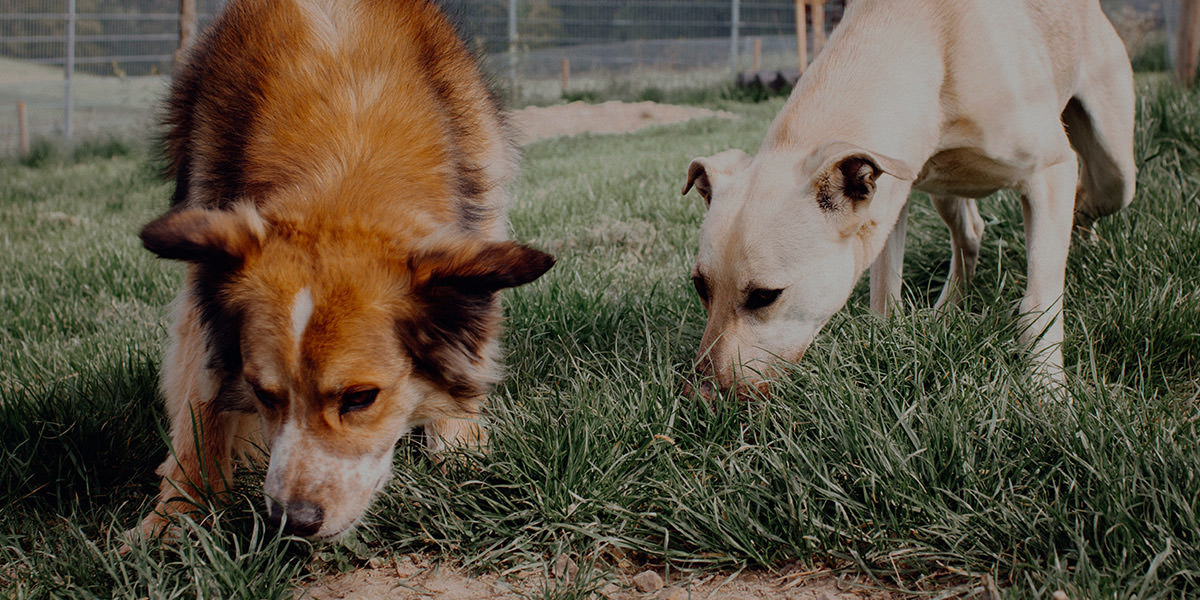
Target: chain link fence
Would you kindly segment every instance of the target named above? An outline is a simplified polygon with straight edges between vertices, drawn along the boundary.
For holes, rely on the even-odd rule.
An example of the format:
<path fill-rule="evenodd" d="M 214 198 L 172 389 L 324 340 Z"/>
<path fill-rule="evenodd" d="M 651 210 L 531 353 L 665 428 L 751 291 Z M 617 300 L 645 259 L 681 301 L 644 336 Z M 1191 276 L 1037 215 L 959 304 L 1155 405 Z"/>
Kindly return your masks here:
<path fill-rule="evenodd" d="M 162 0 L 126 1 L 100 0 L 8 0 L 0 4 L 0 155 L 18 152 L 39 139 L 70 140 L 106 135 L 126 136 L 141 135 L 154 123 L 155 108 L 167 85 L 167 76 L 179 39 L 179 1 Z M 220 0 L 197 0 L 198 27 L 209 24 L 224 2 Z"/>
<path fill-rule="evenodd" d="M 510 87 L 511 97 L 520 102 L 542 102 L 566 95 L 712 86 L 731 83 L 734 74 L 743 70 L 797 70 L 796 0 L 521 0 L 447 0 L 443 4 L 459 21 L 465 37 L 481 55 L 488 56 L 491 69 Z M 827 1 L 821 31 L 828 31 L 840 21 L 845 0 Z"/>
<path fill-rule="evenodd" d="M 467 40 L 514 104 L 538 103 L 578 97 L 635 96 L 654 98 L 657 91 L 730 85 L 737 73 L 759 71 L 797 72 L 796 0 L 440 0 Z M 96 135 L 143 136 L 153 127 L 158 99 L 162 97 L 179 38 L 179 0 L 10 0 L 0 3 L 0 155 L 20 151 L 22 140 L 82 138 Z M 1125 41 L 1136 66 L 1142 70 L 1166 70 L 1179 0 L 1101 0 Z M 836 27 L 847 0 L 830 0 L 824 3 L 824 16 L 814 30 L 811 13 L 805 21 L 808 59 L 819 33 Z M 199 30 L 209 24 L 227 0 L 196 0 Z"/>

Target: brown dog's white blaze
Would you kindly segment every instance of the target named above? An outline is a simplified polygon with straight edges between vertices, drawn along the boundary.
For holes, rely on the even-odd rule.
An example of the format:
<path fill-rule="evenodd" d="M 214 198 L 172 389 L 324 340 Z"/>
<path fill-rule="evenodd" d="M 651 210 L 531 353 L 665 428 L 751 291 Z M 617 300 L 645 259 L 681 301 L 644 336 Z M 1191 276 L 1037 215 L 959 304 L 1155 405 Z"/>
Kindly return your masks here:
<path fill-rule="evenodd" d="M 386 478 L 390 465 L 391 450 L 398 438 L 408 430 L 412 405 L 425 400 L 406 389 L 404 357 L 395 340 L 363 338 L 364 332 L 353 327 L 342 335 L 358 338 L 365 347 L 361 355 L 344 355 L 333 365 L 307 348 L 296 357 L 282 377 L 275 369 L 280 362 L 259 360 L 258 355 L 270 346 L 247 341 L 245 377 L 259 402 L 269 462 L 264 488 L 270 518 L 277 523 L 287 511 L 287 529 L 293 533 L 323 537 L 335 536 L 354 525 Z M 323 340 L 307 335 L 302 346 L 346 343 L 333 335 Z M 349 378 L 337 372 L 338 367 L 353 369 Z M 380 351 L 378 363 L 370 359 L 376 348 Z"/>
<path fill-rule="evenodd" d="M 438 431 L 432 449 L 482 442 L 479 418 L 489 388 L 499 379 L 500 290 L 533 282 L 553 265 L 552 256 L 506 240 L 507 185 L 514 177 L 517 152 L 507 134 L 500 110 L 466 48 L 433 1 L 377 2 L 362 0 L 238 0 L 224 11 L 177 68 L 167 108 L 166 156 L 176 184 L 171 210 L 142 229 L 143 245 L 159 256 L 189 264 L 162 379 L 175 449 L 159 471 L 164 477 L 156 513 L 142 521 L 142 533 L 161 532 L 170 513 L 185 510 L 173 497 L 205 493 L 204 479 L 227 479 L 238 447 L 254 443 L 271 453 L 265 485 L 270 515 L 297 534 L 335 536 L 356 524 L 389 474 L 392 449 L 398 438 L 421 424 Z M 203 445 L 190 434 L 192 423 L 202 424 Z"/>

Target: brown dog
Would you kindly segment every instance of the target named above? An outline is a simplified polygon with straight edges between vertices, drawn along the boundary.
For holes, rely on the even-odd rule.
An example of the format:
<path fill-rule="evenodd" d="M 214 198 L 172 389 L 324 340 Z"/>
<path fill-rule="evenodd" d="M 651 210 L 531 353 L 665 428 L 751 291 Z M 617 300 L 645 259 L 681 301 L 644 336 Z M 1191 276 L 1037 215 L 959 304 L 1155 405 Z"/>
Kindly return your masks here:
<path fill-rule="evenodd" d="M 487 388 L 498 379 L 497 338 L 501 317 L 497 291 L 534 281 L 554 264 L 552 256 L 505 240 L 506 185 L 514 176 L 516 152 L 506 134 L 499 111 L 468 52 L 432 1 L 240 0 L 232 3 L 179 66 L 168 103 L 167 158 L 177 183 L 171 211 L 144 227 L 140 237 L 150 252 L 188 264 L 184 286 L 174 305 L 171 341 L 162 367 L 162 388 L 171 422 L 172 452 L 158 471 L 163 478 L 157 509 L 139 527 L 143 535 L 161 531 L 172 513 L 186 511 L 196 496 L 226 491 L 235 455 L 255 443 L 271 455 L 264 486 L 269 516 L 295 534 L 331 538 L 353 528 L 390 475 L 393 445 L 411 428 L 424 425 L 431 451 L 485 442 L 478 418 Z"/>

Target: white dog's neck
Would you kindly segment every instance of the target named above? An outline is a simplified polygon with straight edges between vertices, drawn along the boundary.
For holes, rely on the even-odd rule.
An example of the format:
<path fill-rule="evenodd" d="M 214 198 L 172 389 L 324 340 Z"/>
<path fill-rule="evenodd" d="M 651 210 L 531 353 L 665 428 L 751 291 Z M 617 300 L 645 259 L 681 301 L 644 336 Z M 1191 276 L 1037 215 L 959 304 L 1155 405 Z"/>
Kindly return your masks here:
<path fill-rule="evenodd" d="M 830 141 L 843 141 L 899 160 L 917 173 L 938 148 L 938 126 L 943 117 L 939 96 L 946 77 L 945 71 L 928 67 L 942 64 L 943 33 L 931 25 L 940 21 L 921 13 L 937 9 L 927 4 L 912 12 L 888 10 L 887 3 L 864 0 L 850 4 L 845 20 L 854 22 L 852 30 L 837 29 L 820 56 L 811 64 L 768 131 L 754 162 L 772 155 L 808 156 L 817 151 L 820 145 Z M 908 199 L 913 181 L 901 181 L 887 174 L 881 177 L 871 205 L 865 209 L 860 227 L 854 232 L 855 261 L 859 276 L 877 258 Z"/>
<path fill-rule="evenodd" d="M 905 13 L 887 9 L 886 2 L 861 1 L 849 4 L 846 22 L 854 17 L 852 30 L 836 29 L 824 50 L 808 68 L 766 135 L 759 153 L 780 151 L 808 153 L 824 142 L 835 140 L 845 141 L 904 161 L 917 171 L 932 154 L 938 142 L 937 133 L 940 119 L 939 94 L 944 82 L 945 72 L 928 66 L 941 64 L 941 33 L 930 25 L 938 20 L 922 16 L 919 11 Z M 865 39 L 873 40 L 869 45 L 861 42 Z"/>

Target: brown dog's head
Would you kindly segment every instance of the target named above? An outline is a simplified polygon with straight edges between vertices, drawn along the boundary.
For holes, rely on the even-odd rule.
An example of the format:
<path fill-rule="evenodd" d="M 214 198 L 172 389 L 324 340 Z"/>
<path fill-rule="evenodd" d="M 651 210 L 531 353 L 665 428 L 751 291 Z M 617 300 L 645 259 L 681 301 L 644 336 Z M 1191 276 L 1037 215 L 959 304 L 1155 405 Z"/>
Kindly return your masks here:
<path fill-rule="evenodd" d="M 843 306 L 857 281 L 893 225 L 881 222 L 876 204 L 906 198 L 912 172 L 899 161 L 841 142 L 830 142 L 808 155 L 768 152 L 753 158 L 738 149 L 691 161 L 683 194 L 695 186 L 708 208 L 701 230 L 699 250 L 691 278 L 709 317 L 696 361 L 699 376 L 714 379 L 721 389 L 754 387 L 762 390 L 777 361 L 798 361 L 823 325 Z M 707 381 L 699 388 L 706 395 L 712 391 Z"/>
<path fill-rule="evenodd" d="M 192 263 L 193 289 L 209 335 L 211 366 L 223 377 L 222 401 L 252 403 L 261 416 L 270 462 L 264 486 L 272 519 L 286 510 L 290 531 L 316 537 L 335 537 L 355 525 L 390 474 L 393 445 L 411 428 L 445 416 L 468 416 L 476 401 L 499 376 L 494 356 L 500 318 L 497 291 L 534 281 L 554 264 L 552 256 L 514 243 L 460 239 L 410 248 L 375 228 L 332 222 L 301 224 L 267 216 L 245 203 L 232 210 L 176 209 L 144 227 L 141 236 L 146 247 L 159 256 Z"/>

